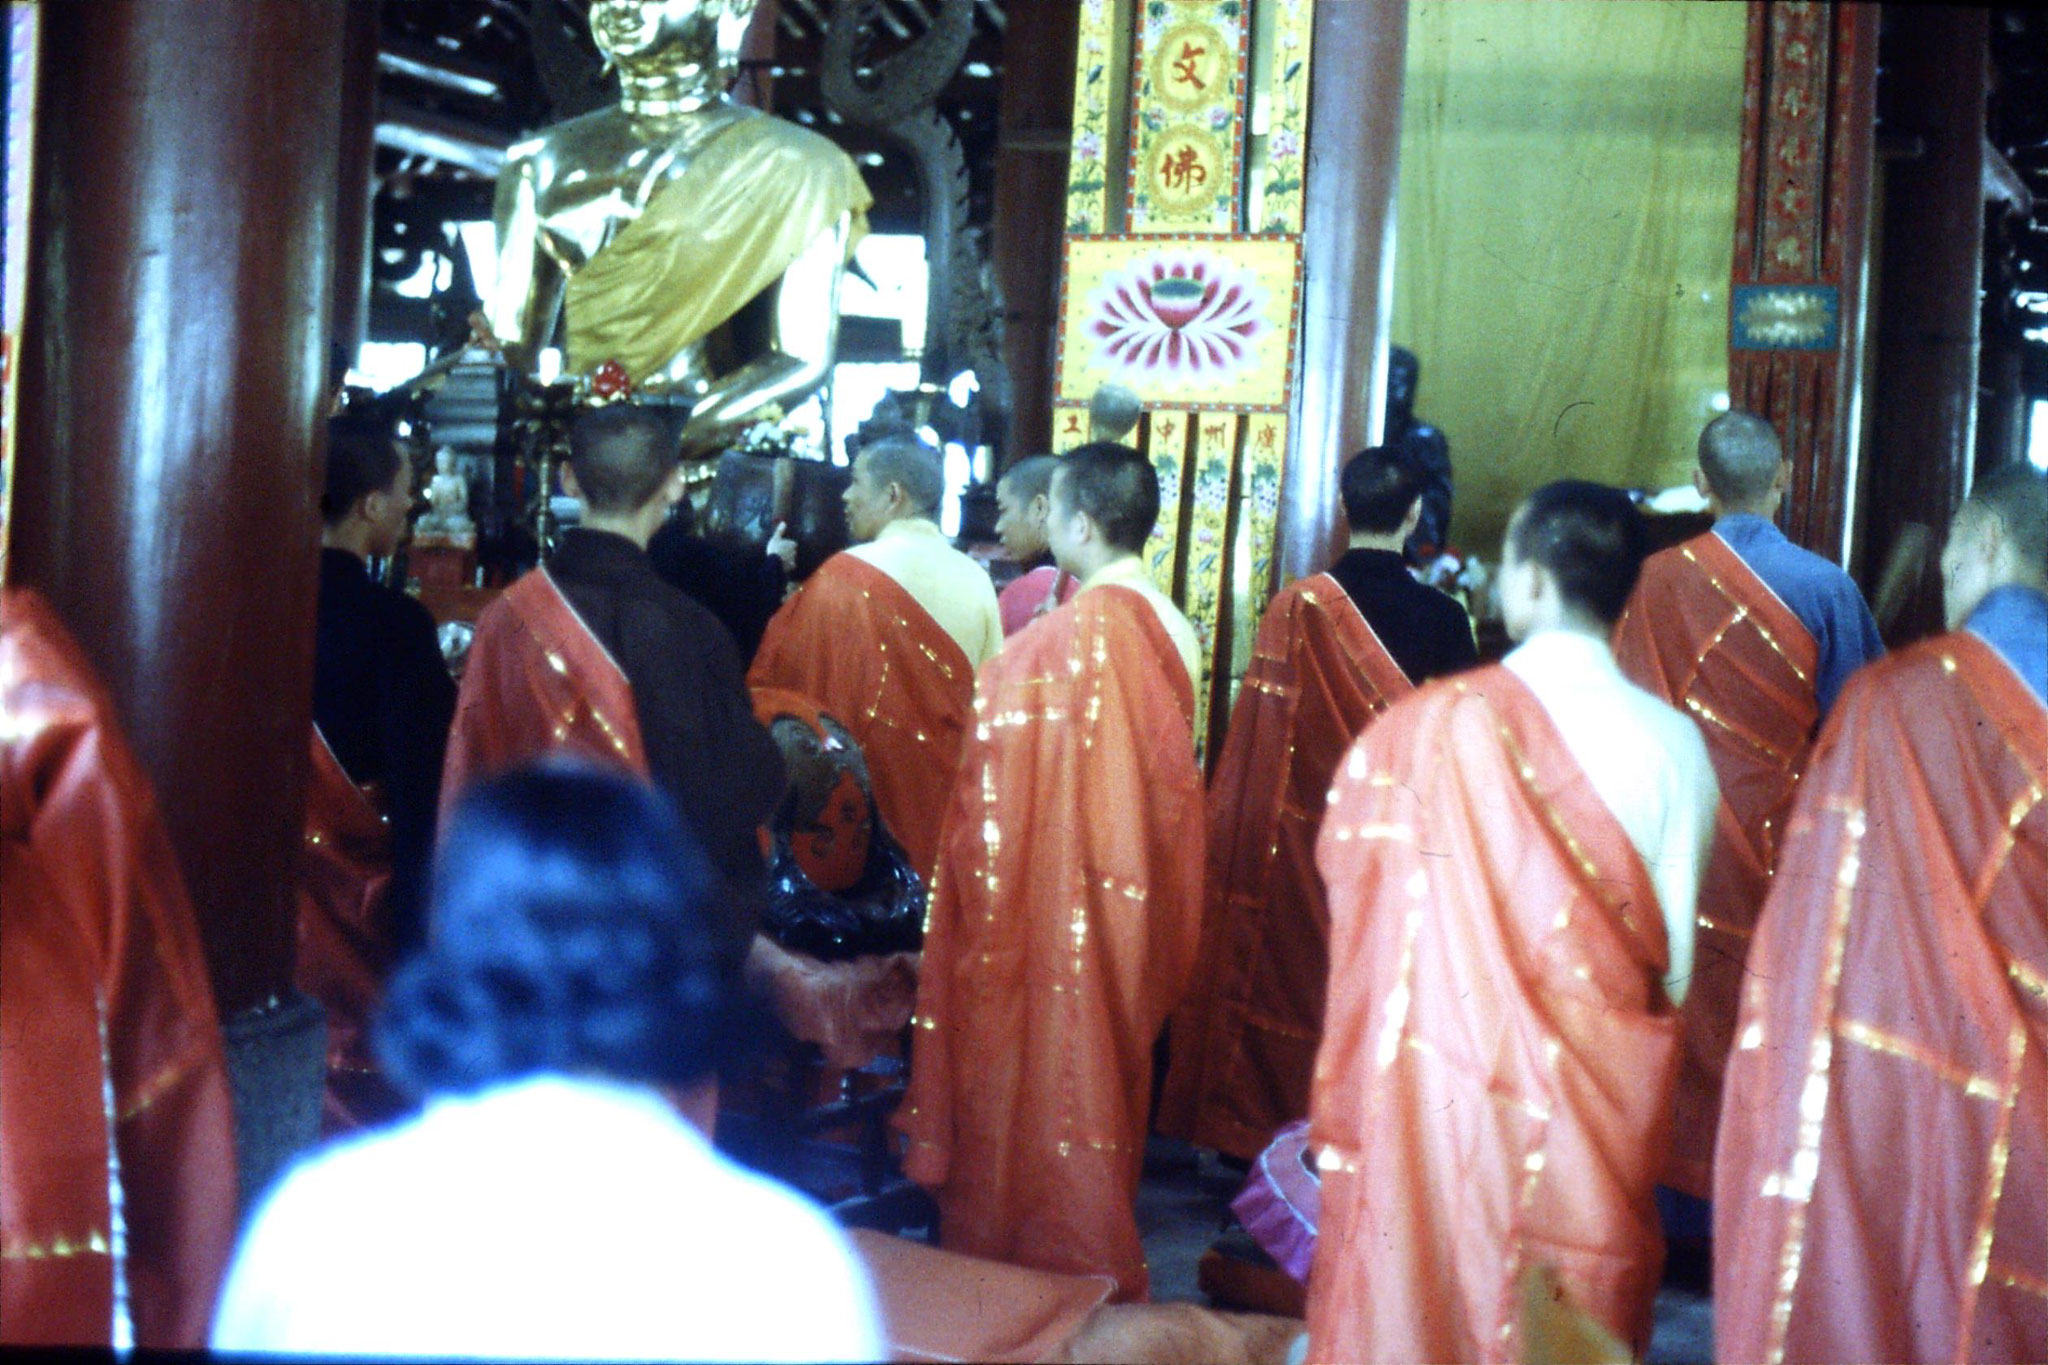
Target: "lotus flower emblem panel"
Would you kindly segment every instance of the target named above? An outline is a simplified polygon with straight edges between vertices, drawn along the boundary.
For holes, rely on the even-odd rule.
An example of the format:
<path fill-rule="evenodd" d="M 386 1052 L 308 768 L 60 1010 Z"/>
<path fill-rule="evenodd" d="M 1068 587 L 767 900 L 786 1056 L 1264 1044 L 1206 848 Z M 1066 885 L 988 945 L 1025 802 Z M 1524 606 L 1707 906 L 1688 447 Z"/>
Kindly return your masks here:
<path fill-rule="evenodd" d="M 1193 238 L 1070 238 L 1061 331 L 1060 397 L 1083 401 L 1105 382 L 1127 385 L 1148 403 L 1198 403 L 1205 408 L 1275 409 L 1285 403 L 1299 276 L 1298 246 L 1291 238 L 1206 236 Z"/>

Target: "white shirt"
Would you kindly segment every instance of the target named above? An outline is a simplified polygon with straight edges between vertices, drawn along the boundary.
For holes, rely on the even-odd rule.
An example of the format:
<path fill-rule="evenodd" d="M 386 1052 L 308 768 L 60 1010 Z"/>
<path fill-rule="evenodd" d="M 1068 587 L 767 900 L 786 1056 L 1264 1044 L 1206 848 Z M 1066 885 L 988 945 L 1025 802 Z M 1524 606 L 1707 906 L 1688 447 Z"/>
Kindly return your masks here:
<path fill-rule="evenodd" d="M 787 1361 L 880 1359 L 883 1349 L 872 1292 L 849 1241 L 826 1214 L 786 1187 L 730 1163 L 653 1090 L 550 1075 L 433 1103 L 416 1119 L 322 1150 L 292 1170 L 265 1201 L 242 1238 L 223 1291 L 210 1342 L 215 1350 L 300 1354 Z"/>
<path fill-rule="evenodd" d="M 1129 555 L 1112 561 L 1098 568 L 1081 583 L 1080 592 L 1107 585 L 1126 587 L 1139 593 L 1151 607 L 1177 651 L 1188 673 L 1191 688 L 1198 688 L 1200 675 L 1198 638 L 1191 624 L 1171 599 L 1155 585 L 1139 556 Z"/>
<path fill-rule="evenodd" d="M 1623 677 L 1605 640 L 1574 631 L 1552 630 L 1534 634 L 1502 660 L 1534 693 L 1601 800 L 1615 816 L 1650 873 L 1667 929 L 1669 968 L 1664 982 L 1674 1004 L 1683 1001 L 1692 968 L 1697 891 L 1711 846 L 1719 797 L 1718 785 L 1703 738 L 1691 719 Z"/>
<path fill-rule="evenodd" d="M 988 571 L 951 545 L 936 524 L 924 518 L 907 518 L 887 523 L 873 541 L 851 547 L 847 552 L 883 571 L 899 584 L 961 648 L 976 670 L 999 650 L 1004 639 L 997 599 Z"/>

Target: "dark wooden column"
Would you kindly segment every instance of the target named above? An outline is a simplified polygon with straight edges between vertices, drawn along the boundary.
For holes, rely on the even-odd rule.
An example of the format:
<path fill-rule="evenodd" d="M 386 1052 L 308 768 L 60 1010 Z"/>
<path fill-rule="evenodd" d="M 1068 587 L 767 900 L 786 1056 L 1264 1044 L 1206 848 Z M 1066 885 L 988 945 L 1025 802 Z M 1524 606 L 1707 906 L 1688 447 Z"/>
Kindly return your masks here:
<path fill-rule="evenodd" d="M 1282 481 L 1277 544 L 1281 583 L 1320 570 L 1339 553 L 1344 538 L 1338 503 L 1338 476 L 1345 459 L 1381 435 L 1384 418 L 1398 161 L 1407 25 L 1407 0 L 1353 0 L 1318 5 L 1315 10 L 1303 235 L 1304 272 L 1302 335 L 1289 456 Z"/>
<path fill-rule="evenodd" d="M 1881 567 L 1909 525 L 1924 525 L 1939 537 L 1963 495 L 1975 448 L 1984 212 L 1984 166 L 1988 16 L 1983 8 L 1886 6 L 1885 89 L 1879 93 L 1889 135 L 1901 140 L 1904 154 L 1888 162 L 1885 191 L 1875 379 L 1870 400 L 1874 425 L 1866 507 L 1867 571 Z M 1929 568 L 1888 633 L 1895 640 L 1909 639 L 1941 626 L 1938 575 Z"/>
<path fill-rule="evenodd" d="M 1004 305 L 1004 360 L 1010 375 L 1013 409 L 1004 454 L 1006 463 L 1051 449 L 1056 325 L 1079 11 L 1075 4 L 1031 4 L 1012 7 L 1004 45 L 999 108 L 999 136 L 994 173 L 992 258 Z"/>
<path fill-rule="evenodd" d="M 51 598 L 106 680 L 152 780 L 196 905 L 224 1017 L 289 991 L 293 945 L 293 888 L 307 767 L 317 554 L 317 445 L 332 292 L 345 17 L 341 0 L 226 5 L 216 0 L 98 0 L 44 6 L 29 323 L 24 347 L 12 572 Z"/>
<path fill-rule="evenodd" d="M 333 306 L 330 335 L 352 365 L 366 337 L 370 288 L 370 265 L 379 43 L 378 6 L 374 0 L 346 0 L 341 93 Z"/>

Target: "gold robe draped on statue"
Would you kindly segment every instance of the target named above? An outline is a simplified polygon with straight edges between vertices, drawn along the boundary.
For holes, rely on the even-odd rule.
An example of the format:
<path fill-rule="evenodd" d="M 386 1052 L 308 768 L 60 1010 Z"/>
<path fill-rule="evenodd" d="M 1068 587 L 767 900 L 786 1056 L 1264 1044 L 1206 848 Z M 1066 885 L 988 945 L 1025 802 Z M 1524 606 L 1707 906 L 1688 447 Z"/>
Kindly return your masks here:
<path fill-rule="evenodd" d="M 684 349 L 707 335 L 785 273 L 798 256 L 845 213 L 854 217 L 847 252 L 866 233 L 865 214 L 873 200 L 852 160 L 828 139 L 782 120 L 758 115 L 742 118 L 706 141 L 684 173 L 655 192 L 640 215 L 570 277 L 566 293 L 568 371 L 580 374 L 615 359 L 637 385 L 663 369 Z"/>

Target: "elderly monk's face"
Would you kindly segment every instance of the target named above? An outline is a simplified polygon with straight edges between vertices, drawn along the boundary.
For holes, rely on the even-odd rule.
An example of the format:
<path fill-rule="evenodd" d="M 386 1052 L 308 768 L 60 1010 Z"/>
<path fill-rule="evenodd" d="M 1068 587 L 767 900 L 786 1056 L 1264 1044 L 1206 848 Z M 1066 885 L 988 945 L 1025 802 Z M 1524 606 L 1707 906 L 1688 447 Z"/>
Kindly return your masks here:
<path fill-rule="evenodd" d="M 1967 504 L 1955 515 L 1941 557 L 1945 615 L 1949 629 L 1959 629 L 1995 584 L 1998 555 L 1996 518 L 1980 507 Z"/>

